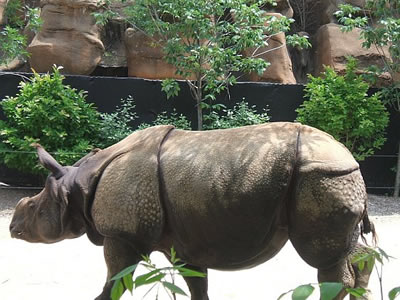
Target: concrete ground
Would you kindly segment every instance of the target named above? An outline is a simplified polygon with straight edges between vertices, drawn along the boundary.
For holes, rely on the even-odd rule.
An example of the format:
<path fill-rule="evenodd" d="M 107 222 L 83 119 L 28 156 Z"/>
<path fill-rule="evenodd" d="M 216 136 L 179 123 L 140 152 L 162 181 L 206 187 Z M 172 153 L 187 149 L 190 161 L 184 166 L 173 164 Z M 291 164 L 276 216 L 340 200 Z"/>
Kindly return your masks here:
<path fill-rule="evenodd" d="M 19 240 L 11 239 L 8 230 L 13 208 L 25 191 L 16 191 L 0 190 L 0 257 L 0 300 L 7 300 L 80 300 L 93 299 L 100 293 L 106 274 L 106 269 L 102 254 L 102 247 L 97 247 L 91 244 L 85 236 L 74 240 L 69 240 L 50 245 L 32 244 Z M 316 270 L 305 264 L 293 249 L 289 241 L 282 251 L 275 257 L 269 261 L 255 268 L 243 271 L 231 272 L 209 271 L 209 293 L 210 299 L 218 300 L 249 299 L 276 299 L 283 293 L 301 284 L 312 283 L 316 282 Z M 388 215 L 371 217 L 375 224 L 379 235 L 379 246 L 392 256 L 400 258 L 400 211 Z M 384 299 L 388 299 L 387 292 L 392 288 L 400 285 L 400 259 L 393 259 L 383 268 Z M 380 298 L 378 280 L 375 271 L 370 285 L 376 299 Z M 159 267 L 169 265 L 161 254 L 155 253 L 150 257 Z M 148 287 L 140 287 L 133 297 L 127 294 L 122 299 L 142 299 Z M 144 299 L 155 299 L 156 288 Z M 169 299 L 160 288 L 159 299 Z M 187 291 L 185 283 L 180 280 L 176 283 Z M 139 269 L 136 274 L 140 274 L 145 271 Z M 310 299 L 318 299 L 317 293 Z M 290 299 L 289 295 L 283 299 Z"/>

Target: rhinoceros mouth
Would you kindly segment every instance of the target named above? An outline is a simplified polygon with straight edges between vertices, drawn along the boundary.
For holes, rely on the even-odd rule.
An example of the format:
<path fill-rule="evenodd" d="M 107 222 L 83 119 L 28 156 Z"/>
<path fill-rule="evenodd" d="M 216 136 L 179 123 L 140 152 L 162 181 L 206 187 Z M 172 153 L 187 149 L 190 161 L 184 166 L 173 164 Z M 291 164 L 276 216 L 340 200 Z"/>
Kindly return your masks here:
<path fill-rule="evenodd" d="M 23 237 L 24 232 L 23 231 L 13 230 L 15 231 L 11 231 L 11 237 L 13 238 L 22 239 Z"/>

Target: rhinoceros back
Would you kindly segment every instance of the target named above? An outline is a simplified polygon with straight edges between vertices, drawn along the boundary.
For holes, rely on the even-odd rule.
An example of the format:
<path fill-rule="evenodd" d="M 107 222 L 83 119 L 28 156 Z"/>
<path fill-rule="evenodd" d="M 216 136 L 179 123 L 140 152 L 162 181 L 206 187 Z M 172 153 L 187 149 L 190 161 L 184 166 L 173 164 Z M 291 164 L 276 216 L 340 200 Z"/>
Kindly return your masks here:
<path fill-rule="evenodd" d="M 174 130 L 163 145 L 161 151 L 161 167 L 164 185 L 164 200 L 169 225 L 173 231 L 175 247 L 179 249 L 181 257 L 200 265 L 204 263 L 214 268 L 231 268 L 249 266 L 260 256 L 271 257 L 281 248 L 287 239 L 284 222 L 281 218 L 289 191 L 290 179 L 295 165 L 298 124 L 288 123 L 274 123 L 226 130 L 218 130 L 206 132 L 190 132 Z M 211 262 L 210 257 L 215 258 Z"/>
<path fill-rule="evenodd" d="M 304 125 L 300 127 L 297 156 L 297 165 L 300 172 L 319 171 L 323 173 L 349 173 L 358 169 L 359 166 L 348 149 L 342 144 L 338 142 L 330 135 L 315 128 Z"/>

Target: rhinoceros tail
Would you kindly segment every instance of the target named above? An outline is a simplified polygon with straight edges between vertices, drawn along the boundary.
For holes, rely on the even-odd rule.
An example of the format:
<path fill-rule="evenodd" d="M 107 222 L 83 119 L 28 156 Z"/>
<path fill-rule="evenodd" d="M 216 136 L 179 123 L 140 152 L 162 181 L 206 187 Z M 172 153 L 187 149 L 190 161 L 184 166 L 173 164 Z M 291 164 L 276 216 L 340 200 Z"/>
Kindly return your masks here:
<path fill-rule="evenodd" d="M 368 241 L 367 243 L 365 236 L 363 235 L 366 234 L 372 233 L 372 242 L 375 247 L 376 247 L 378 238 L 376 233 L 374 224 L 369 220 L 368 214 L 366 211 L 365 213 L 361 223 L 361 237 L 364 243 L 368 245 Z"/>

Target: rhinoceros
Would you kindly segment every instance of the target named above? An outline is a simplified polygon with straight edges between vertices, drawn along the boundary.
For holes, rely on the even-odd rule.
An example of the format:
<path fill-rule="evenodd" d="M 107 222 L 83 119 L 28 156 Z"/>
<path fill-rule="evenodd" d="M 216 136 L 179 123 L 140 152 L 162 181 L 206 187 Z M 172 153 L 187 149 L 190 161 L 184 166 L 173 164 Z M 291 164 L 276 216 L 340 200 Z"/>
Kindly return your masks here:
<path fill-rule="evenodd" d="M 171 126 L 157 126 L 136 132 L 108 148 L 90 153 L 72 166 L 62 166 L 40 145 L 36 145 L 40 163 L 51 172 L 42 191 L 34 197 L 20 199 L 10 225 L 11 236 L 31 242 L 52 243 L 86 234 L 92 243 L 103 246 L 109 275 L 102 292 L 96 299 L 109 299 L 112 283 L 109 279 L 126 267 L 138 263 L 143 255 L 147 255 L 154 251 L 162 251 L 167 257 L 172 246 L 188 268 L 207 273 L 207 269 L 234 270 L 253 267 L 266 261 L 276 255 L 289 239 L 304 261 L 318 270 L 318 281 L 323 282 L 341 282 L 347 287 L 367 288 L 370 273 L 366 268 L 360 270 L 351 258 L 364 247 L 357 242 L 360 234 L 370 232 L 373 224 L 368 219 L 366 190 L 358 165 L 348 150 L 329 135 L 317 129 L 296 123 L 277 122 L 238 128 L 201 132 L 179 130 Z M 193 300 L 207 300 L 207 278 L 185 277 Z M 344 289 L 336 298 L 343 299 L 346 293 Z"/>

